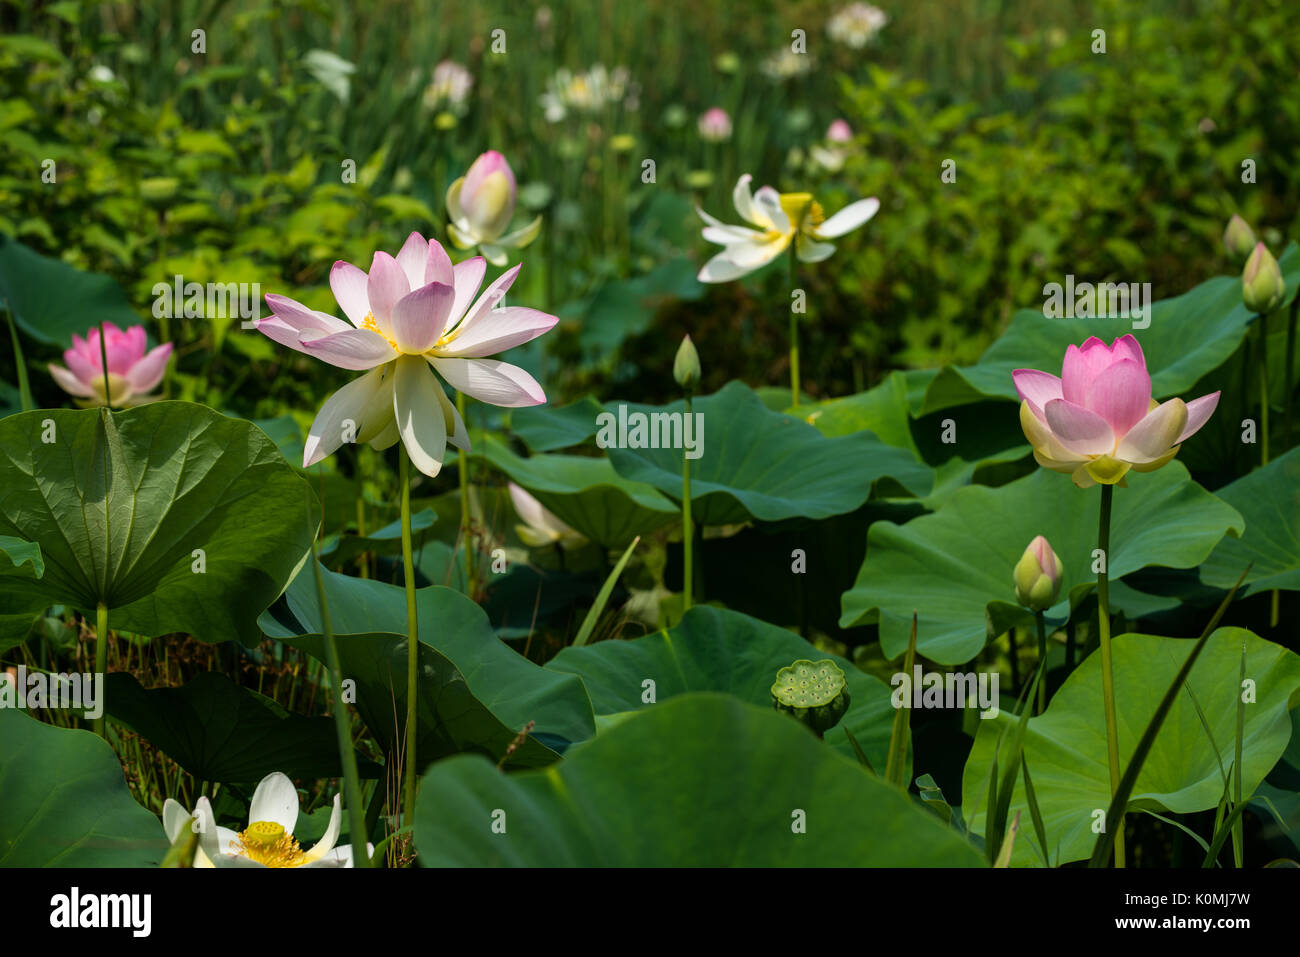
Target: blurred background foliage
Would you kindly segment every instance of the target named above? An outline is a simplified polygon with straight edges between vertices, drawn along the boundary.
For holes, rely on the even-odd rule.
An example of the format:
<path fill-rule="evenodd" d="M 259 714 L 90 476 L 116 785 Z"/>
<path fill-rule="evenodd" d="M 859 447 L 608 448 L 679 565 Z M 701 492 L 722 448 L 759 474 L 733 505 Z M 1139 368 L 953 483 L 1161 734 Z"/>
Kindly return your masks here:
<path fill-rule="evenodd" d="M 1300 104 L 1286 95 L 1300 43 L 1285 4 L 1155 0 L 1151 3 L 937 0 L 885 5 L 888 22 L 873 36 L 846 36 L 833 19 L 846 4 L 653 2 L 485 3 L 178 0 L 145 4 L 0 1 L 0 231 L 79 267 L 112 274 L 145 317 L 158 281 L 253 282 L 333 311 L 327 270 L 339 257 L 366 265 L 374 248 L 396 249 L 412 228 L 445 238 L 444 189 L 485 148 L 504 151 L 521 181 L 521 211 L 546 216 L 542 239 L 526 250 L 516 301 L 547 306 L 565 321 L 520 360 L 542 374 L 554 403 L 594 390 L 651 402 L 672 396 L 671 357 L 685 331 L 700 345 L 708 392 L 732 378 L 774 386 L 786 378 L 784 265 L 724 287 L 701 287 L 693 275 L 708 253 L 692 205 L 734 222 L 730 188 L 741 171 L 786 191 L 811 188 L 829 211 L 865 194 L 881 197 L 882 211 L 828 262 L 802 270 L 813 320 L 805 326 L 805 389 L 816 398 L 863 390 L 892 370 L 974 361 L 1017 308 L 1042 302 L 1042 286 L 1072 273 L 1082 281 L 1151 282 L 1157 299 L 1230 267 L 1218 238 L 1231 211 L 1240 211 L 1274 247 L 1290 232 L 1296 203 Z M 254 417 L 313 410 L 329 368 L 286 353 L 230 320 L 195 319 L 152 332 L 177 340 L 180 394 Z M 730 139 L 705 142 L 696 119 L 714 105 L 731 114 Z M 855 134 L 847 145 L 826 142 L 827 125 L 842 117 Z M 51 381 L 38 375 L 33 386 L 49 405 L 60 401 Z M 1256 160 L 1256 183 L 1241 183 L 1242 160 Z M 793 30 L 803 30 L 807 54 L 790 54 Z M 43 161 L 55 161 L 56 184 L 41 181 Z M 642 182 L 646 159 L 655 161 L 655 183 Z M 954 161 L 955 182 L 941 181 L 945 161 Z M 54 358 L 33 343 L 29 359 Z"/>

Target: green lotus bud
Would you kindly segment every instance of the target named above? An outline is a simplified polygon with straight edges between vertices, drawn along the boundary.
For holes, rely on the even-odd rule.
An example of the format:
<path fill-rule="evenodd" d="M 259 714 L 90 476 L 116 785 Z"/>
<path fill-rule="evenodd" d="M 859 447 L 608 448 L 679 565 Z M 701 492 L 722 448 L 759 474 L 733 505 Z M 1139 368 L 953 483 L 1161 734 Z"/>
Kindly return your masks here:
<path fill-rule="evenodd" d="M 1276 260 L 1261 241 L 1256 244 L 1245 266 L 1242 277 L 1242 292 L 1244 305 L 1254 313 L 1265 315 L 1277 308 L 1281 304 L 1285 291 L 1285 283 Z"/>
<path fill-rule="evenodd" d="M 1256 243 L 1256 237 L 1250 226 L 1239 215 L 1233 214 L 1225 230 L 1223 238 L 1224 245 L 1228 254 L 1235 262 L 1244 263 L 1248 258 Z"/>
<path fill-rule="evenodd" d="M 701 374 L 701 368 L 697 351 L 688 334 L 683 339 L 675 358 L 673 372 L 676 382 L 689 393 L 693 392 L 700 380 Z"/>
<path fill-rule="evenodd" d="M 1055 604 L 1059 594 L 1064 570 L 1063 565 L 1045 537 L 1039 535 L 1031 542 L 1014 568 L 1013 576 L 1017 600 L 1023 605 L 1034 611 L 1043 611 Z"/>
<path fill-rule="evenodd" d="M 799 660 L 780 670 L 770 690 L 775 709 L 793 716 L 809 727 L 820 737 L 837 724 L 850 707 L 850 696 L 843 671 L 830 658 L 816 662 Z"/>

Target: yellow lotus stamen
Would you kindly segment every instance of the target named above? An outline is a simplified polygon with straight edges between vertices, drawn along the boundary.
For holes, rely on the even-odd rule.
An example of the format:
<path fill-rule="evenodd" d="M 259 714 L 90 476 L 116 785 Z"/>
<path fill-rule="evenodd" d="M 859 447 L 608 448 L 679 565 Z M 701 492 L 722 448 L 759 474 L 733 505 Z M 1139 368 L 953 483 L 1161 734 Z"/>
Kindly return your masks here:
<path fill-rule="evenodd" d="M 292 836 L 285 833 L 283 826 L 275 822 L 259 821 L 250 824 L 248 828 L 237 836 L 242 849 L 242 855 L 265 866 L 275 868 L 297 867 L 303 864 L 306 856 Z"/>
<path fill-rule="evenodd" d="M 385 339 L 395 351 L 399 351 L 395 340 L 384 333 L 379 327 L 372 313 L 368 312 L 361 324 L 361 328 L 371 331 Z"/>

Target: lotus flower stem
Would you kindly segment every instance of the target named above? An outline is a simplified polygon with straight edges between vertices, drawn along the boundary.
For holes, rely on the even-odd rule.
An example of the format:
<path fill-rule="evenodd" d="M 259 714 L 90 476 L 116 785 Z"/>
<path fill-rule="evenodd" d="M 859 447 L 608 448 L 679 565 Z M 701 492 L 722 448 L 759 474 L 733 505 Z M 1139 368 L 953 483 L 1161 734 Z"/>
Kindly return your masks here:
<path fill-rule="evenodd" d="M 6 308 L 5 313 L 8 324 L 12 342 L 22 411 L 29 411 L 35 408 L 35 404 L 31 394 L 25 361 L 13 316 L 12 310 Z"/>
<path fill-rule="evenodd" d="M 682 505 L 683 527 L 684 580 L 683 591 L 683 612 L 691 610 L 692 605 L 693 565 L 693 545 L 694 529 L 691 512 L 690 469 L 690 458 L 683 454 L 683 501 Z M 692 403 L 689 393 L 685 398 L 685 421 L 691 421 Z"/>
<path fill-rule="evenodd" d="M 790 311 L 789 352 L 791 379 L 792 397 L 791 406 L 797 408 L 800 402 L 799 348 L 798 343 L 798 314 L 791 305 Z M 791 244 L 789 253 L 790 271 L 790 284 L 791 290 L 797 288 L 797 261 L 794 244 Z"/>
<path fill-rule="evenodd" d="M 1045 623 L 1044 612 L 1040 609 L 1036 614 L 1039 659 L 1042 676 L 1039 680 L 1037 692 L 1037 705 L 1036 714 L 1040 715 L 1045 711 L 1046 703 L 1046 668 L 1045 663 L 1047 655 L 1047 635 Z"/>
<path fill-rule="evenodd" d="M 1294 373 L 1294 361 L 1297 326 L 1297 314 L 1300 309 L 1300 294 L 1293 300 L 1287 329 L 1285 366 L 1284 411 L 1284 425 L 1282 439 L 1284 447 L 1290 449 L 1292 441 L 1293 405 L 1293 393 L 1296 385 Z"/>
<path fill-rule="evenodd" d="M 352 742 L 350 721 L 343 696 L 341 668 L 330 617 L 321 568 L 313 546 L 312 564 L 319 598 L 327 667 L 333 700 L 332 707 L 343 774 L 354 867 L 370 867 L 371 863 L 367 850 L 365 817 L 354 748 Z"/>
<path fill-rule="evenodd" d="M 1269 452 L 1269 398 L 1266 315 L 1260 313 L 1257 317 L 1259 333 L 1259 373 L 1261 410 L 1260 419 L 1261 465 L 1267 465 L 1270 459 Z"/>
<path fill-rule="evenodd" d="M 399 453 L 399 483 L 401 487 L 401 523 L 403 564 L 408 626 L 407 630 L 408 642 L 407 705 L 404 752 L 405 768 L 403 826 L 413 825 L 417 771 L 416 735 L 417 717 L 418 621 L 415 582 L 415 571 L 413 566 L 410 503 L 410 459 L 403 444 Z"/>
<path fill-rule="evenodd" d="M 104 381 L 105 395 L 105 406 L 108 410 L 112 411 L 112 396 L 109 377 L 109 366 L 107 357 L 106 334 L 102 319 L 99 324 L 99 340 L 101 357 L 102 371 Z"/>
<path fill-rule="evenodd" d="M 458 453 L 458 477 L 461 506 L 461 531 L 465 549 L 466 569 L 466 590 L 469 597 L 474 601 L 477 589 L 477 549 L 473 533 L 468 470 L 468 457 L 462 448 Z M 458 412 L 464 420 L 466 403 L 463 393 L 456 392 Z"/>
<path fill-rule="evenodd" d="M 106 674 L 109 635 L 108 624 L 108 609 L 104 601 L 97 602 L 96 620 L 95 675 L 102 675 Z M 106 718 L 102 715 L 98 718 L 93 719 L 93 728 L 94 732 L 107 740 Z"/>
<path fill-rule="evenodd" d="M 1102 563 L 1097 582 L 1099 639 L 1102 659 L 1103 702 L 1105 714 L 1110 785 L 1112 796 L 1119 790 L 1120 775 L 1110 634 L 1108 567 L 1109 563 L 1109 535 L 1114 485 L 1104 484 L 1102 488 L 1098 540 Z M 1106 822 L 1106 827 L 1116 827 L 1114 842 L 1115 867 L 1122 869 L 1125 865 L 1124 822 L 1122 813 L 1117 822 Z"/>

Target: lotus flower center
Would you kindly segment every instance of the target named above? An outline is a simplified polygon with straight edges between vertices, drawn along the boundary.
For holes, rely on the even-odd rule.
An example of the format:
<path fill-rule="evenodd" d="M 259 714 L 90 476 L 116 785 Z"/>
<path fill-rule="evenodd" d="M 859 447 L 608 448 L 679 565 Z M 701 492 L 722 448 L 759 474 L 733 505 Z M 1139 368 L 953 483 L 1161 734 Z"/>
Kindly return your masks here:
<path fill-rule="evenodd" d="M 780 194 L 780 205 L 794 227 L 809 230 L 814 229 L 824 221 L 825 217 L 823 208 L 813 198 L 811 192 Z"/>
<path fill-rule="evenodd" d="M 385 334 L 379 327 L 374 317 L 372 312 L 368 312 L 362 322 L 361 327 L 378 335 L 386 341 L 396 351 L 400 351 L 394 339 Z"/>
<path fill-rule="evenodd" d="M 244 856 L 265 866 L 275 868 L 296 867 L 301 865 L 305 856 L 294 838 L 285 832 L 283 826 L 275 822 L 259 821 L 252 824 L 237 836 Z"/>

